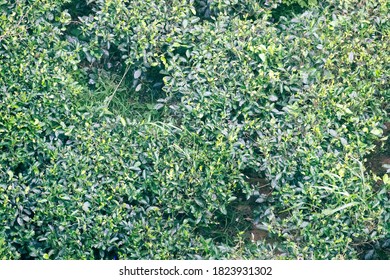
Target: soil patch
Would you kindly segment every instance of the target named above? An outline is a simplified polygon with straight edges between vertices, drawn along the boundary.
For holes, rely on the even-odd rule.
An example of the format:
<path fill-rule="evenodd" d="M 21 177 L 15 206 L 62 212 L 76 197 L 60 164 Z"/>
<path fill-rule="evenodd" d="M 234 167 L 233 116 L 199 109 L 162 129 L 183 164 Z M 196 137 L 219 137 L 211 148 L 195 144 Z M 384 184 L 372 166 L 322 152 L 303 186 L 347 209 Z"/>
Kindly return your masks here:
<path fill-rule="evenodd" d="M 385 123 L 384 134 L 385 138 L 387 136 L 388 138 L 385 143 L 381 142 L 378 143 L 376 147 L 375 152 L 370 155 L 367 159 L 366 166 L 367 169 L 372 171 L 374 173 L 379 176 L 383 176 L 390 168 L 390 136 L 389 138 L 390 130 L 390 122 L 386 122 L 388 123 Z"/>

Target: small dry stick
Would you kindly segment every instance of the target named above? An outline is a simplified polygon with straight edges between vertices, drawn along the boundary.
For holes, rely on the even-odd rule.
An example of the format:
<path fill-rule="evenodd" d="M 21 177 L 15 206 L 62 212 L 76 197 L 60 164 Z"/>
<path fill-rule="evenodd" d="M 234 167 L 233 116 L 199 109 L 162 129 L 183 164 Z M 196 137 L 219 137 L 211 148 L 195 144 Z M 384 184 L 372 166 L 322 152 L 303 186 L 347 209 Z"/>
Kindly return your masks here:
<path fill-rule="evenodd" d="M 124 74 L 123 75 L 120 81 L 116 87 L 114 91 L 109 97 L 107 100 L 107 107 L 108 107 L 112 99 L 116 93 L 128 72 L 130 68 L 128 65 L 127 67 Z"/>

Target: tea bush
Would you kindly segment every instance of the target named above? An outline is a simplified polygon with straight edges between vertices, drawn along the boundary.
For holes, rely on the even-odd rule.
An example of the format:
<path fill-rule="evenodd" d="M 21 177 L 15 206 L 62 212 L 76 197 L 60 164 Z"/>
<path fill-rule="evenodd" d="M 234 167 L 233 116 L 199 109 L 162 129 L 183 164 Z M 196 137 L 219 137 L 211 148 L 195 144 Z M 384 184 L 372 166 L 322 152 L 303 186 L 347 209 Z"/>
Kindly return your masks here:
<path fill-rule="evenodd" d="M 236 182 L 234 173 L 220 149 L 216 148 L 217 158 L 211 158 L 214 154 L 196 144 L 196 137 L 192 136 L 190 140 L 178 138 L 173 131 L 148 124 L 139 125 L 125 122 L 125 129 L 120 120 L 108 121 L 95 124 L 86 121 L 81 128 L 73 127 L 76 137 L 68 139 L 64 147 L 59 147 L 48 160 L 54 162 L 37 174 L 18 174 L 20 186 L 9 181 L 7 188 L 7 197 L 14 193 L 23 207 L 6 220 L 7 227 L 14 231 L 12 235 L 16 239 L 11 243 L 23 257 L 84 258 L 174 258 L 186 257 L 190 253 L 195 254 L 198 249 L 196 243 L 200 243 L 193 229 L 198 223 L 211 223 L 219 212 L 224 212 L 226 203 L 232 199 L 231 190 Z M 7 208 L 12 211 L 12 205 L 17 202 L 10 199 L 6 203 Z M 83 114 L 79 119 L 90 119 L 91 115 Z M 179 143 L 190 143 L 195 142 L 190 146 Z M 122 138 L 120 145 L 115 142 Z M 35 237 L 31 241 L 31 234 Z"/>
<path fill-rule="evenodd" d="M 386 114 L 382 108 L 389 101 L 388 74 L 388 21 L 388 7 L 384 0 L 357 9 L 351 6 L 342 9 L 331 6 L 320 13 L 308 12 L 291 20 L 282 22 L 280 38 L 285 42 L 289 54 L 283 65 L 290 65 L 279 69 L 281 77 L 285 74 L 291 75 L 287 87 L 280 90 L 294 91 L 293 86 L 299 90 L 292 95 L 293 101 L 283 108 L 267 126 L 261 128 L 264 136 L 259 139 L 259 146 L 264 147 L 263 158 L 275 189 L 275 199 L 261 209 L 266 212 L 258 211 L 261 217 L 268 216 L 266 224 L 271 229 L 278 228 L 278 235 L 286 239 L 287 246 L 294 254 L 305 258 L 356 257 L 355 252 L 351 247 L 371 241 L 379 236 L 388 237 L 389 223 L 389 214 L 385 209 L 389 207 L 388 184 L 378 192 L 372 179 L 366 175 L 363 163 L 364 158 L 374 147 L 372 142 L 382 136 L 383 131 L 379 125 Z M 280 213 L 288 216 L 282 218 Z"/>
<path fill-rule="evenodd" d="M 232 191 L 245 184 L 239 174 L 235 162 L 230 157 L 230 148 L 223 144 L 205 143 L 195 133 L 163 123 L 137 122 L 114 116 L 104 108 L 96 108 L 89 112 L 78 105 L 77 97 L 88 89 L 73 80 L 83 74 L 78 65 L 81 50 L 73 49 L 72 41 L 64 40 L 65 25 L 70 19 L 67 13 L 62 11 L 51 2 L 41 2 L 42 11 L 32 14 L 26 14 L 24 8 L 15 17 L 19 30 L 2 38 L 1 97 L 1 205 L 1 256 L 7 258 L 69 259 L 120 258 L 214 258 L 234 255 L 234 248 L 221 249 L 210 239 L 203 238 L 196 231 L 196 226 L 216 223 L 218 215 L 226 215 L 226 205 L 235 198 Z M 67 19 L 53 25 L 44 18 L 50 11 L 57 20 Z M 24 18 L 28 21 L 41 24 L 31 29 L 22 24 Z M 9 20 L 3 22 L 4 30 L 8 29 Z"/>
<path fill-rule="evenodd" d="M 249 169 L 267 177 L 275 190 L 270 201 L 260 208 L 258 221 L 282 239 L 290 256 L 309 258 L 356 258 L 356 252 L 350 244 L 362 244 L 387 235 L 389 215 L 385 210 L 389 202 L 386 187 L 378 192 L 373 189 L 375 183 L 364 174 L 363 158 L 373 147 L 373 143 L 383 134 L 380 126 L 386 113 L 381 108 L 390 95 L 387 86 L 388 73 L 386 69 L 388 58 L 382 51 L 389 48 L 384 35 L 388 30 L 385 2 L 365 7 L 355 14 L 351 6 L 343 11 L 347 16 L 334 17 L 335 8 L 331 6 L 319 12 L 307 12 L 291 20 L 282 21 L 279 33 L 262 20 L 250 21 L 220 17 L 217 23 L 205 24 L 188 32 L 188 41 L 195 41 L 188 47 L 185 55 L 171 54 L 167 64 L 164 91 L 179 98 L 180 123 L 202 135 L 205 139 L 219 141 L 218 131 L 236 148 L 234 155 L 241 164 L 242 173 Z M 369 18 L 370 14 L 375 14 L 376 26 L 354 26 Z M 339 44 L 345 42 L 354 37 L 354 46 Z M 365 46 L 370 39 L 370 50 Z"/>
<path fill-rule="evenodd" d="M 140 259 L 303 258 L 308 259 L 359 258 L 363 244 L 387 243 L 389 233 L 389 183 L 386 179 L 380 184 L 376 175 L 365 170 L 364 159 L 374 148 L 377 141 L 385 141 L 382 126 L 388 116 L 389 15 L 387 1 L 330 0 L 326 1 L 148 1 L 39 1 L 0 2 L 0 209 L 0 257 L 7 259 Z M 257 203 L 253 218 L 257 227 L 267 231 L 275 244 L 243 242 L 240 231 L 226 243 L 212 234 L 229 214 L 233 200 L 254 197 Z M 151 114 L 118 115 L 119 111 L 108 105 L 116 94 L 121 94 L 125 107 L 127 100 L 136 100 Z M 110 71 L 119 77 L 117 86 L 109 87 L 101 103 L 85 105 L 88 96 L 98 93 L 102 71 Z M 253 178 L 265 178 L 271 183 L 272 195 L 266 195 L 249 181 Z M 294 15 L 287 7 L 292 4 L 299 5 L 301 12 Z M 272 21 L 275 9 L 283 11 L 276 24 Z M 371 252 L 369 258 L 379 257 Z"/>

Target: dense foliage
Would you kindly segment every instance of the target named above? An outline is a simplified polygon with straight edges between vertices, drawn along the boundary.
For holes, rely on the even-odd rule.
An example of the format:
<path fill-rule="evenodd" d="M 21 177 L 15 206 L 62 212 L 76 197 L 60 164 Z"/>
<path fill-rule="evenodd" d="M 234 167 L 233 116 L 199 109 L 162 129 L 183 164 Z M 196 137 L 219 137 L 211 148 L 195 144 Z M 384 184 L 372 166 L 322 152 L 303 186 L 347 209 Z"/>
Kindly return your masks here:
<path fill-rule="evenodd" d="M 111 0 L 77 1 L 68 0 L 0 1 L 0 259 L 138 259 L 285 258 L 324 259 L 385 258 L 390 246 L 390 182 L 388 176 L 366 169 L 365 160 L 375 147 L 387 145 L 383 124 L 389 120 L 389 3 L 385 0 L 331 0 L 213 1 L 199 0 L 123 1 Z M 247 199 L 256 200 L 251 219 L 256 227 L 268 232 L 268 239 L 252 242 L 245 237 L 237 217 L 230 225 L 237 223 L 237 230 L 226 239 L 216 232 L 226 230 L 224 221 L 236 211 L 234 204 Z M 253 181 L 260 178 L 270 181 L 271 193 L 265 194 Z"/>

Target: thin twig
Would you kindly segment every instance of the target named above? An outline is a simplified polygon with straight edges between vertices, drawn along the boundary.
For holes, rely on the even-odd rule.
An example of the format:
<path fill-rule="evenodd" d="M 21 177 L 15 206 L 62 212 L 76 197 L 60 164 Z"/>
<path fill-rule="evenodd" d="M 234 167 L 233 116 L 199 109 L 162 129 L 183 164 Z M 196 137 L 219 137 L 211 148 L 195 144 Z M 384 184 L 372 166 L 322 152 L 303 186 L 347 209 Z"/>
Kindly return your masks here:
<path fill-rule="evenodd" d="M 130 66 L 127 66 L 127 67 L 124 74 L 123 75 L 120 81 L 116 87 L 113 93 L 108 97 L 106 106 L 108 107 L 111 101 L 118 90 L 124 79 L 128 72 L 130 68 Z"/>

